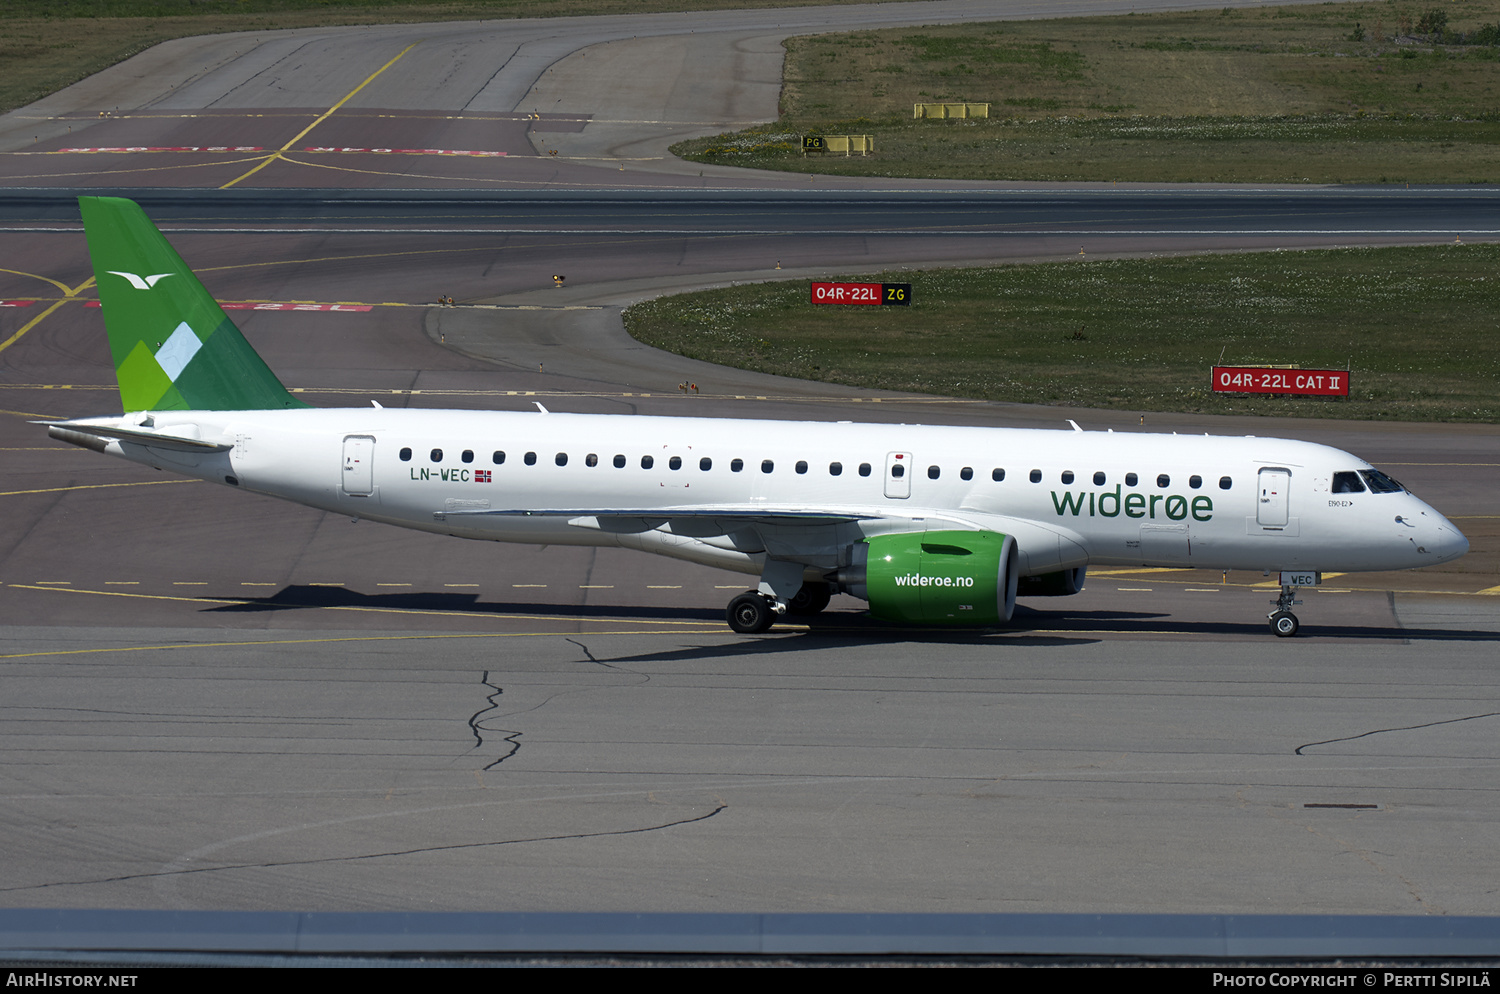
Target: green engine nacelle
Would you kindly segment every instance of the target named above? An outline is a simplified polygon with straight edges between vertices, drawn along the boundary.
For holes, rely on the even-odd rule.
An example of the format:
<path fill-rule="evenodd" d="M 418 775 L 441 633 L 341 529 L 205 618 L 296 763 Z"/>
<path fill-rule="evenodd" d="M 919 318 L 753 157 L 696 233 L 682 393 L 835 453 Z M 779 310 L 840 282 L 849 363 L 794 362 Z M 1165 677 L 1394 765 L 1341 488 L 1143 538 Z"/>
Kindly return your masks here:
<path fill-rule="evenodd" d="M 856 567 L 864 566 L 864 591 L 873 617 L 892 622 L 985 626 L 1008 622 L 1012 616 L 1018 583 L 1016 541 L 1009 536 L 986 531 L 928 531 L 913 533 L 873 536 L 857 547 Z"/>

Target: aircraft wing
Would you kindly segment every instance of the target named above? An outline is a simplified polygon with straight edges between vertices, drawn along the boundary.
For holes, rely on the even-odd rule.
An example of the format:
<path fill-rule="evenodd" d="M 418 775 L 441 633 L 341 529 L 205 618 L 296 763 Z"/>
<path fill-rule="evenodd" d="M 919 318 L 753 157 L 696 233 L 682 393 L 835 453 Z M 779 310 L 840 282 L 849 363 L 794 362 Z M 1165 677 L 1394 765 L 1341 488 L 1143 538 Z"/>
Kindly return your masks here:
<path fill-rule="evenodd" d="M 768 507 L 763 505 L 695 505 L 686 507 L 626 508 L 622 507 L 592 508 L 455 509 L 440 512 L 448 516 L 491 516 L 593 518 L 603 523 L 647 520 L 662 521 L 697 519 L 733 521 L 748 525 L 775 525 L 780 524 L 813 525 L 841 524 L 886 517 L 882 514 L 852 510 L 787 508 Z"/>

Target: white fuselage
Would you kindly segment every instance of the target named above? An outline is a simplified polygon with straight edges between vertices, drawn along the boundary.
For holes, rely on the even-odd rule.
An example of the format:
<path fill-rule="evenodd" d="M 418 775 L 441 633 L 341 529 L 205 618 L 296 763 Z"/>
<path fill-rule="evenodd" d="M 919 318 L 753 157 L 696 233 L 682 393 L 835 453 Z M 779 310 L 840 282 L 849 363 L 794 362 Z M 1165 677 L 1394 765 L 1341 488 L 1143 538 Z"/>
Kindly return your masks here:
<path fill-rule="evenodd" d="M 161 468 L 361 518 L 434 532 L 496 541 L 629 547 L 747 573 L 759 573 L 768 557 L 804 562 L 809 578 L 848 564 L 850 546 L 871 535 L 927 528 L 991 530 L 1015 536 L 1023 576 L 1084 566 L 1177 566 L 1222 569 L 1349 571 L 1404 569 L 1444 562 L 1467 552 L 1467 540 L 1443 516 L 1407 491 L 1333 493 L 1333 475 L 1372 469 L 1364 460 L 1327 446 L 1283 439 L 1019 429 L 370 408 L 232 412 L 155 412 L 149 430 L 232 445 L 226 452 L 196 454 L 113 440 L 105 451 Z M 806 511 L 827 512 L 829 520 L 794 520 Z M 145 416 L 133 414 L 114 423 L 140 425 Z"/>

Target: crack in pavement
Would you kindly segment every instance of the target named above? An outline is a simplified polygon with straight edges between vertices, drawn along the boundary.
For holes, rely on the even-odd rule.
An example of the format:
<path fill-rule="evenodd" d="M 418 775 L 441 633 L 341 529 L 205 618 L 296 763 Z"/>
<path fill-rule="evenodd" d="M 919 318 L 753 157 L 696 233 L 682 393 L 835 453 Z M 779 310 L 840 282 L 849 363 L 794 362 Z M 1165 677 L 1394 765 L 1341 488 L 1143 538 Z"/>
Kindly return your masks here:
<path fill-rule="evenodd" d="M 0 893 L 45 890 L 68 886 L 80 886 L 165 878 L 232 870 L 265 869 L 357 862 L 396 857 L 514 845 L 537 842 L 577 840 L 650 833 L 706 821 L 726 809 L 728 805 L 721 800 L 713 810 L 703 814 L 648 826 L 590 833 L 580 833 L 454 844 L 342 856 L 323 857 L 308 859 L 227 864 L 217 866 L 174 869 L 107 877 L 5 887 L 0 887 Z"/>
<path fill-rule="evenodd" d="M 1295 755 L 1303 755 L 1303 750 L 1317 746 L 1347 741 L 1352 741 L 1362 738 L 1389 732 L 1413 730 L 1492 717 L 1500 716 L 1500 712 L 1490 712 L 1479 714 L 1430 722 L 1409 726 L 1401 726 L 1389 728 L 1374 729 L 1360 734 L 1306 743 L 1293 750 Z"/>

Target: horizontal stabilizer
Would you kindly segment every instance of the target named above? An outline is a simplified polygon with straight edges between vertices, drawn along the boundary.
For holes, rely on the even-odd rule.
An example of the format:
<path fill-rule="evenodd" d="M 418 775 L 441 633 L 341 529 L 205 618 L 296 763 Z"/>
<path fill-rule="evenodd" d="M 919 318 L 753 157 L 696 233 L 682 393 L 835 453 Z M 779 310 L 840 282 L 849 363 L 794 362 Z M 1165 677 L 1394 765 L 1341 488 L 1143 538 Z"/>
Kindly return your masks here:
<path fill-rule="evenodd" d="M 49 437 L 102 452 L 105 443 L 110 440 L 142 444 L 161 450 L 185 452 L 200 454 L 228 451 L 234 447 L 229 444 L 212 442 L 175 435 L 74 422 L 76 423 L 48 424 Z"/>

